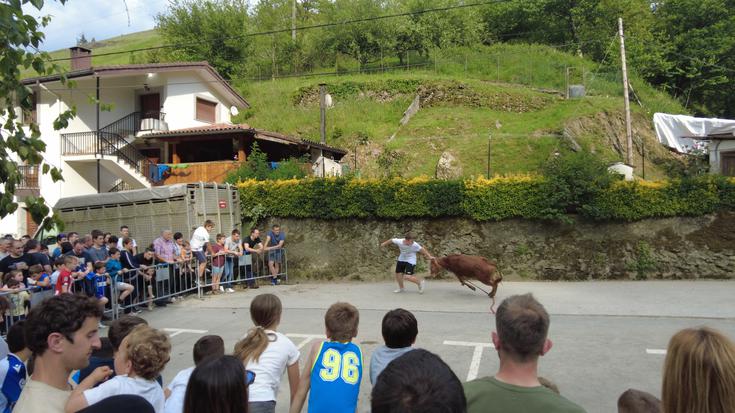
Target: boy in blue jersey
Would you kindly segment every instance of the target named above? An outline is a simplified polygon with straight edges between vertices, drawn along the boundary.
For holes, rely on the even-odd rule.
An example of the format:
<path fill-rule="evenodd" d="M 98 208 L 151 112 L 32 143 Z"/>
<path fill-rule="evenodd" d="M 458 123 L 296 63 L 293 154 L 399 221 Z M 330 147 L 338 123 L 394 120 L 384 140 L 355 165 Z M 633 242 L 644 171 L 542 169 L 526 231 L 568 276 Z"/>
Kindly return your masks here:
<path fill-rule="evenodd" d="M 313 413 L 327 412 L 332 413 L 352 413 L 356 411 L 359 389 L 363 372 L 363 359 L 360 347 L 350 341 L 357 335 L 359 320 L 359 311 L 349 303 L 339 302 L 332 305 L 327 311 L 325 318 L 326 334 L 329 340 L 319 343 L 315 343 L 312 347 L 300 380 L 299 386 L 290 409 L 290 413 L 300 413 L 302 409 L 307 393 L 309 393 L 308 412 Z"/>
<path fill-rule="evenodd" d="M 24 331 L 25 321 L 17 321 L 10 329 L 7 335 L 7 341 L 10 353 L 6 358 L 0 361 L 0 412 L 5 413 L 10 413 L 15 405 L 26 382 L 26 368 L 24 363 L 29 359 L 31 352 L 26 345 L 24 337 Z"/>

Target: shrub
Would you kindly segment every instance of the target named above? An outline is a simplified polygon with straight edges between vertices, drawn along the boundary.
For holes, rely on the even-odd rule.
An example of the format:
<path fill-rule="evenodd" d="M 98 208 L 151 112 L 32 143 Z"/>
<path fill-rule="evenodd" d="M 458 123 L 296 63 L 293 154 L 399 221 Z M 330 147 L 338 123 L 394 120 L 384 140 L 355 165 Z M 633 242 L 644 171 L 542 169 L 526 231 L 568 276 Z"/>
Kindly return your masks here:
<path fill-rule="evenodd" d="M 614 175 L 609 183 L 589 185 L 578 181 L 576 175 L 572 173 L 572 179 L 550 184 L 548 178 L 536 176 L 516 176 L 459 180 L 436 180 L 423 177 L 408 179 L 313 178 L 278 180 L 262 180 L 250 179 L 238 183 L 243 207 L 243 215 L 252 219 L 255 215 L 302 218 L 335 219 L 358 218 L 396 219 L 415 218 L 464 217 L 480 221 L 516 218 L 537 219 L 560 218 L 570 220 L 567 211 L 578 211 L 582 217 L 592 220 L 612 220 L 633 221 L 648 218 L 701 215 L 723 210 L 735 210 L 735 179 L 711 176 L 661 182 L 635 181 L 616 181 Z M 564 196 L 550 196 L 549 188 L 559 188 L 564 191 Z"/>
<path fill-rule="evenodd" d="M 277 168 L 271 169 L 267 159 L 267 155 L 259 149 L 258 143 L 254 141 L 252 149 L 247 161 L 236 170 L 228 174 L 224 182 L 235 184 L 239 182 L 251 179 L 262 180 L 268 179 L 273 180 L 297 178 L 304 178 L 309 175 L 305 166 L 307 159 L 290 158 L 280 162 Z"/>

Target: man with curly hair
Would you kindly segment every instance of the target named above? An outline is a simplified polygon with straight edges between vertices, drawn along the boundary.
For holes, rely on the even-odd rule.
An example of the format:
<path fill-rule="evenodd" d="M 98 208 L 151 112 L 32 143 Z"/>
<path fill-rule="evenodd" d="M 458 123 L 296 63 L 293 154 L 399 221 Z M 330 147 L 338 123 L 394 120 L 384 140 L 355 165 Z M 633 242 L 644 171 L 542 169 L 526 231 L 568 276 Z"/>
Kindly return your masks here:
<path fill-rule="evenodd" d="M 165 400 L 163 389 L 155 380 L 170 359 L 171 344 L 167 335 L 146 325 L 138 325 L 123 339 L 119 349 L 115 355 L 115 377 L 95 387 L 94 386 L 106 379 L 112 372 L 108 366 L 99 367 L 75 388 L 66 406 L 66 412 L 75 412 L 109 397 L 120 395 L 140 395 L 150 403 L 157 413 L 163 413 Z"/>
<path fill-rule="evenodd" d="M 48 413 L 63 412 L 71 391 L 68 381 L 71 371 L 86 367 L 93 349 L 98 349 L 101 345 L 98 330 L 98 324 L 102 316 L 102 312 L 95 299 L 71 294 L 63 294 L 48 299 L 33 308 L 27 318 L 25 329 L 26 344 L 35 356 L 33 375 L 25 385 L 14 411 L 29 413 Z"/>

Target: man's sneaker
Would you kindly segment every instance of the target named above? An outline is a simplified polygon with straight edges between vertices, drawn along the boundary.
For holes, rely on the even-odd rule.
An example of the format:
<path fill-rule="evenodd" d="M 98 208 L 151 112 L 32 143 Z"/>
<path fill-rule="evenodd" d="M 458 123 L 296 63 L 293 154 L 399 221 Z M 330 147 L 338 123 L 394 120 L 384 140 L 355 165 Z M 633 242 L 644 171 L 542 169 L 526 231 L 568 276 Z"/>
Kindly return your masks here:
<path fill-rule="evenodd" d="M 231 288 L 227 288 L 226 291 L 228 293 L 234 293 L 235 291 L 235 290 Z"/>
<path fill-rule="evenodd" d="M 423 294 L 425 286 L 425 280 L 422 280 L 419 284 L 419 293 L 422 294 Z"/>
<path fill-rule="evenodd" d="M 393 293 L 403 293 L 405 291 L 404 288 L 399 288 L 395 290 L 394 289 Z"/>
<path fill-rule="evenodd" d="M 223 286 L 219 286 L 219 291 L 224 292 L 225 292 L 225 290 Z"/>
<path fill-rule="evenodd" d="M 274 286 L 279 284 L 280 283 L 278 278 L 272 278 L 271 280 L 271 284 L 274 285 Z"/>

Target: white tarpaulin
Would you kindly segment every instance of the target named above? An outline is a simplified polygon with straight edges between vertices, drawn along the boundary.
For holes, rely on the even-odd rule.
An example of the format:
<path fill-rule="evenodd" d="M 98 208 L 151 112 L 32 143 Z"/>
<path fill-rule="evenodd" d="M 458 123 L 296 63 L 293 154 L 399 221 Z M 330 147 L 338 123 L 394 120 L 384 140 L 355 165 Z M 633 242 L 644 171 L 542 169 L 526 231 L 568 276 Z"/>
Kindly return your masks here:
<path fill-rule="evenodd" d="M 735 120 L 731 120 L 711 118 L 699 118 L 683 115 L 675 115 L 660 113 L 655 113 L 653 119 L 658 140 L 663 144 L 683 153 L 687 153 L 694 149 L 706 149 L 707 145 L 703 141 L 708 135 L 725 134 L 735 134 Z"/>
<path fill-rule="evenodd" d="M 314 174 L 314 176 L 321 177 L 324 175 L 329 176 L 342 176 L 342 169 L 341 164 L 331 159 L 320 156 L 317 160 L 312 166 L 312 170 Z M 324 162 L 324 165 L 321 164 Z"/>

